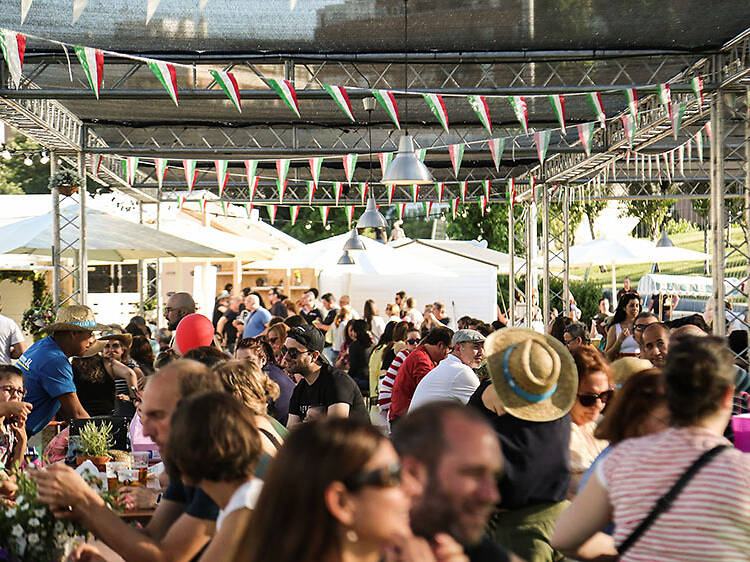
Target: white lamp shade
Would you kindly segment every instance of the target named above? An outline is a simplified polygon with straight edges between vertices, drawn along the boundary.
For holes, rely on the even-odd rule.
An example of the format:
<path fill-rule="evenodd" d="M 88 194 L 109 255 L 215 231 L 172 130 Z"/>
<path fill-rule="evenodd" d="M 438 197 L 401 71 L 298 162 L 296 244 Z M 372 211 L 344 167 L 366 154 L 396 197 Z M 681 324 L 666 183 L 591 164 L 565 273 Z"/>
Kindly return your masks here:
<path fill-rule="evenodd" d="M 374 228 L 387 228 L 387 222 L 385 218 L 378 210 L 374 199 L 371 197 L 368 199 L 365 212 L 359 217 L 356 227 L 357 229 Z"/>
<path fill-rule="evenodd" d="M 413 142 L 411 136 L 404 134 L 399 141 L 399 148 L 393 159 L 384 173 L 381 183 L 389 185 L 407 185 L 432 183 L 435 182 L 425 164 L 415 155 Z"/>

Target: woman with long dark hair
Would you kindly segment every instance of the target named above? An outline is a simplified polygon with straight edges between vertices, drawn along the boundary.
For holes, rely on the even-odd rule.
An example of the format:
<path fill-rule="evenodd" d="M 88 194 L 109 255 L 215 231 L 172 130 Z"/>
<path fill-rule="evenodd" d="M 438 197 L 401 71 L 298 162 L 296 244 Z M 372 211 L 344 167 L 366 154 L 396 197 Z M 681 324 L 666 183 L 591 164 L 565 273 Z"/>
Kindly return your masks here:
<path fill-rule="evenodd" d="M 604 352 L 611 361 L 622 357 L 633 356 L 638 356 L 640 351 L 639 346 L 633 335 L 633 327 L 634 321 L 640 310 L 640 296 L 636 293 L 626 293 L 621 296 L 607 332 L 607 345 Z"/>
<path fill-rule="evenodd" d="M 373 299 L 367 299 L 364 304 L 364 312 L 363 317 L 366 323 L 369 332 L 374 340 L 379 340 L 380 336 L 382 335 L 386 325 L 385 320 L 380 316 L 374 301 Z"/>
<path fill-rule="evenodd" d="M 386 325 L 377 343 L 370 353 L 369 364 L 370 396 L 377 396 L 379 381 L 385 370 L 382 367 L 383 354 L 387 346 L 393 344 L 393 333 L 397 323 L 393 321 L 389 321 Z"/>
<path fill-rule="evenodd" d="M 368 331 L 366 321 L 362 319 L 355 319 L 350 322 L 347 328 L 349 338 L 352 339 L 348 349 L 349 365 L 349 374 L 357 383 L 364 396 L 369 396 L 369 354 L 372 344 L 372 340 Z"/>

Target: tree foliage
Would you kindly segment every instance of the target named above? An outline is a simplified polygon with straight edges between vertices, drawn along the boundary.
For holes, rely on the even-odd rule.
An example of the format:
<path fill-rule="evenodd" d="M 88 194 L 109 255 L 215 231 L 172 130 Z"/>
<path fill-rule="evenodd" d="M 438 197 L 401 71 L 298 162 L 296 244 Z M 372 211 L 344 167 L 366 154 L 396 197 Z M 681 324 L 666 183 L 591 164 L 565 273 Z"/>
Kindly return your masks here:
<path fill-rule="evenodd" d="M 648 232 L 650 238 L 653 239 L 659 234 L 662 224 L 668 215 L 671 207 L 675 204 L 675 200 L 671 199 L 654 199 L 644 200 L 628 199 L 625 203 L 625 207 L 623 212 L 624 216 L 630 216 L 636 218 L 644 225 Z"/>
<path fill-rule="evenodd" d="M 327 227 L 324 227 L 320 213 L 317 208 L 307 207 L 301 208 L 295 225 L 291 225 L 291 207 L 279 207 L 274 226 L 304 243 L 310 243 L 349 231 L 344 208 L 331 208 L 328 218 Z M 261 211 L 262 219 L 266 219 Z"/>
<path fill-rule="evenodd" d="M 39 151 L 42 147 L 34 141 L 26 137 L 19 135 L 8 142 L 7 147 L 11 152 L 15 151 L 14 157 L 9 160 L 0 159 L 0 193 L 5 194 L 36 194 L 49 193 L 48 185 L 50 172 L 49 164 L 42 165 L 37 158 L 33 158 L 33 166 L 25 166 L 23 153 L 31 153 Z"/>
<path fill-rule="evenodd" d="M 488 206 L 483 217 L 478 204 L 467 204 L 459 204 L 455 220 L 449 215 L 446 232 L 450 238 L 464 240 L 486 240 L 489 248 L 504 252 L 508 252 L 508 204 L 496 204 Z M 524 226 L 520 221 L 516 222 L 517 236 L 523 232 Z M 516 216 L 520 216 L 520 210 L 517 206 L 515 210 Z"/>

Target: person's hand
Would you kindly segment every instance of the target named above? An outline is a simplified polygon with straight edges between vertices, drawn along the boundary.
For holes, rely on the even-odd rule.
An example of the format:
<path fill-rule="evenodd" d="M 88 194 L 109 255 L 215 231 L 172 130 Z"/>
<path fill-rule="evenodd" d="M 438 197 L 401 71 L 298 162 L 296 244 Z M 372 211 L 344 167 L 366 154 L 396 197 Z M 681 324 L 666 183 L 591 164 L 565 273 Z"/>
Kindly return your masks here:
<path fill-rule="evenodd" d="M 626 328 L 623 328 L 619 335 L 617 339 L 618 342 L 623 342 L 629 335 L 630 337 L 630 330 Z"/>
<path fill-rule="evenodd" d="M 127 510 L 152 509 L 156 507 L 156 498 L 158 495 L 158 490 L 154 490 L 143 486 L 121 486 L 118 490 L 121 499 L 124 503 L 126 511 Z"/>
<path fill-rule="evenodd" d="M 95 491 L 71 468 L 61 463 L 55 463 L 43 469 L 30 471 L 31 476 L 37 484 L 37 494 L 39 499 L 45 503 L 49 504 L 54 515 L 59 518 L 75 518 L 85 513 L 87 507 L 94 505 L 103 505 L 103 501 Z"/>
<path fill-rule="evenodd" d="M 465 553 L 463 547 L 454 539 L 450 535 L 443 533 L 439 533 L 434 536 L 432 549 L 436 562 L 469 562 L 469 558 Z"/>
<path fill-rule="evenodd" d="M 16 441 L 16 445 L 15 450 L 20 450 L 22 455 L 26 449 L 27 444 L 28 440 L 27 434 L 24 425 L 11 424 L 10 427 L 11 431 L 15 437 Z"/>
<path fill-rule="evenodd" d="M 131 400 L 131 399 L 128 395 L 122 394 L 116 394 L 116 398 L 120 400 L 130 402 Z"/>
<path fill-rule="evenodd" d="M 14 481 L 10 479 L 0 480 L 0 498 L 13 499 L 17 493 L 18 487 Z"/>
<path fill-rule="evenodd" d="M 27 418 L 33 408 L 32 404 L 25 402 L 9 401 L 0 403 L 0 417 L 12 418 L 16 421 L 22 422 L 24 425 Z"/>
<path fill-rule="evenodd" d="M 434 553 L 427 540 L 421 537 L 416 537 L 410 533 L 395 538 L 392 546 L 386 551 L 386 562 L 437 562 Z"/>
<path fill-rule="evenodd" d="M 91 544 L 84 543 L 77 546 L 71 553 L 68 559 L 68 562 L 107 562 L 107 560 L 95 546 Z"/>

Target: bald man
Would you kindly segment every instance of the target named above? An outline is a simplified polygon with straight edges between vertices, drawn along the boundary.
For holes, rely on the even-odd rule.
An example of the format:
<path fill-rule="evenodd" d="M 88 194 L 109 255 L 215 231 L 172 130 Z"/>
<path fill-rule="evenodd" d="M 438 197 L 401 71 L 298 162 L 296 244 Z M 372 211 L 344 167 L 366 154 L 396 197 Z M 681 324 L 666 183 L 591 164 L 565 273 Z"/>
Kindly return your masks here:
<path fill-rule="evenodd" d="M 173 293 L 168 299 L 164 311 L 164 315 L 168 322 L 168 329 L 172 331 L 176 330 L 178 323 L 186 316 L 196 312 L 196 306 L 191 294 L 184 292 Z"/>
<path fill-rule="evenodd" d="M 664 367 L 669 347 L 670 333 L 668 328 L 662 323 L 652 323 L 643 329 L 642 338 L 642 344 L 640 348 L 640 357 L 650 361 L 656 367 L 660 369 Z"/>

